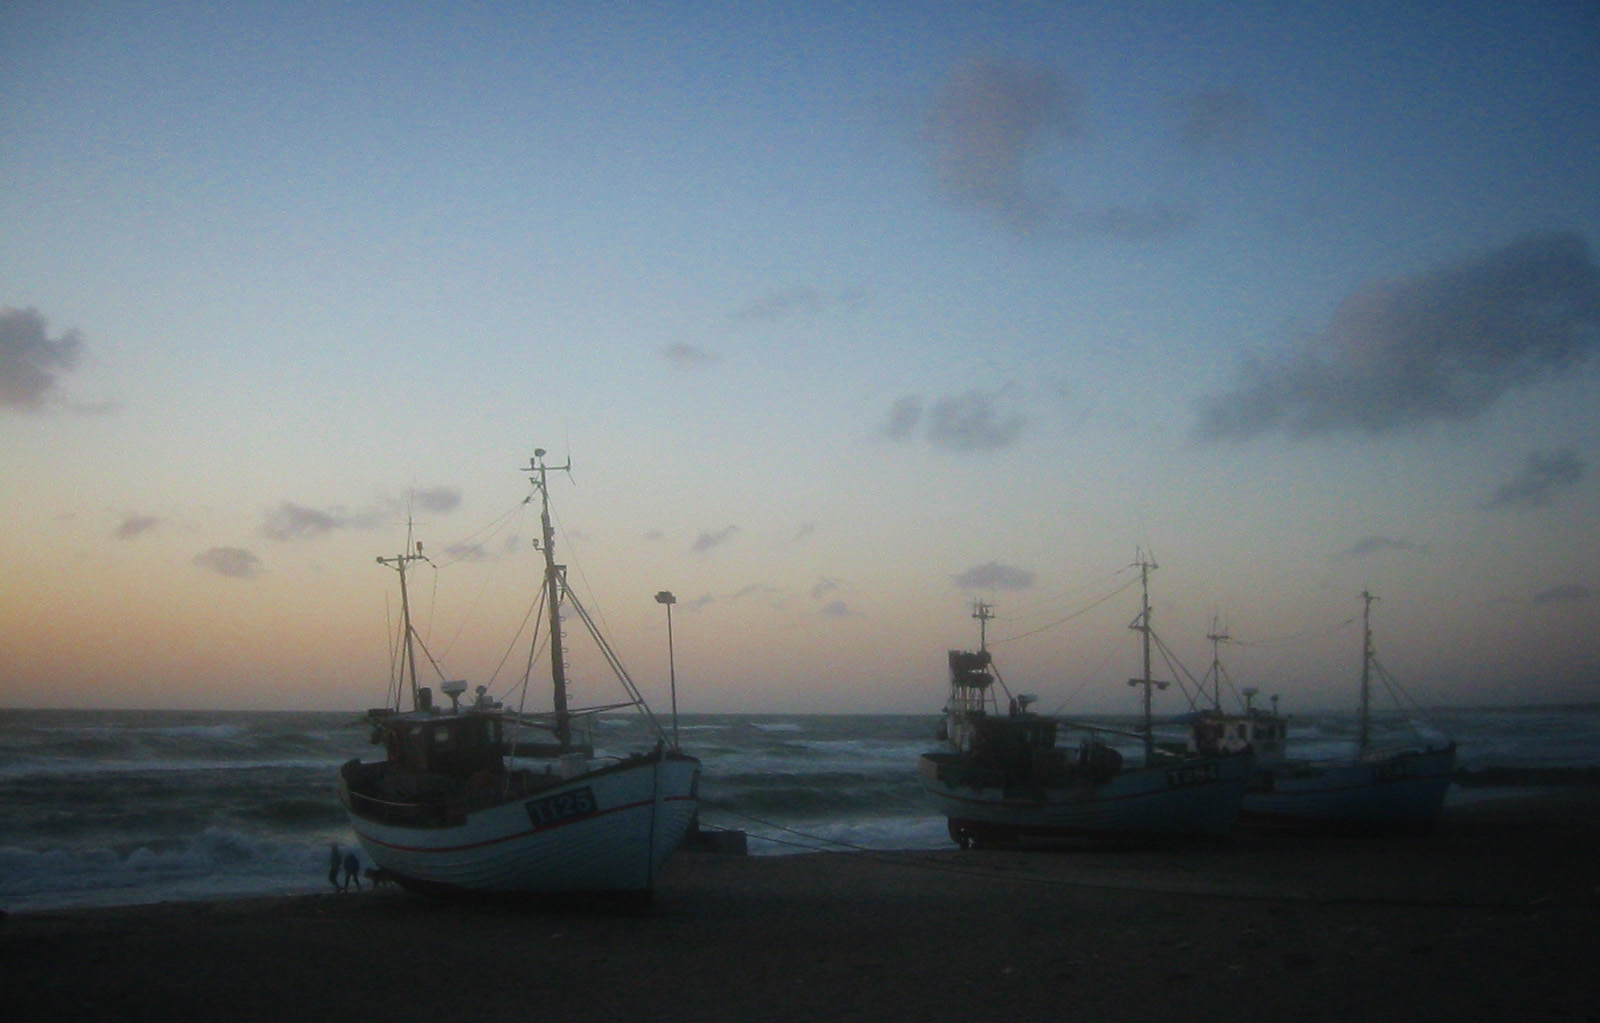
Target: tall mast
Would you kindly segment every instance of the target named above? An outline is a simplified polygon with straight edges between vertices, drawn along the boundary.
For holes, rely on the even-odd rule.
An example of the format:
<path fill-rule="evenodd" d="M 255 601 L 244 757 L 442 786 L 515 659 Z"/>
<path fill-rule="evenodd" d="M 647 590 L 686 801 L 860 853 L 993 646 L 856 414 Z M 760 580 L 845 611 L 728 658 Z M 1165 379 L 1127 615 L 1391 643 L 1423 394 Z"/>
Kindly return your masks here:
<path fill-rule="evenodd" d="M 1370 733 L 1370 670 L 1374 654 L 1370 621 L 1370 606 L 1377 598 L 1367 591 L 1362 591 L 1361 597 L 1364 603 L 1363 610 L 1363 657 L 1361 681 L 1359 715 L 1358 750 L 1364 752 L 1369 745 Z"/>
<path fill-rule="evenodd" d="M 993 618 L 992 608 L 989 604 L 979 601 L 975 601 L 972 617 L 980 621 L 980 652 L 986 651 L 986 623 Z"/>
<path fill-rule="evenodd" d="M 408 675 L 413 710 L 418 709 L 419 688 L 417 683 L 414 647 L 414 634 L 409 609 L 407 578 L 407 566 L 410 561 L 427 560 L 423 555 L 421 542 L 415 542 L 415 553 L 406 553 L 389 558 L 377 557 L 377 563 L 396 568 L 399 575 L 401 596 L 404 645 L 404 666 Z M 396 696 L 396 710 L 399 704 L 399 695 L 397 691 Z"/>
<path fill-rule="evenodd" d="M 1148 586 L 1149 573 L 1158 567 L 1154 562 L 1149 560 L 1140 551 L 1135 566 L 1141 570 L 1142 601 L 1140 616 L 1128 627 L 1142 634 L 1142 677 L 1129 680 L 1129 685 L 1143 686 L 1143 713 L 1142 732 L 1147 763 L 1153 759 L 1154 749 L 1152 694 L 1154 688 L 1167 688 L 1167 683 L 1153 680 L 1151 674 L 1151 609 Z"/>
<path fill-rule="evenodd" d="M 1214 710 L 1220 713 L 1222 708 L 1220 688 L 1222 671 L 1220 661 L 1219 644 L 1223 641 L 1227 641 L 1230 637 L 1225 628 L 1219 628 L 1217 618 L 1214 614 L 1212 630 L 1207 636 L 1213 646 L 1213 661 L 1212 665 L 1213 683 Z"/>
<path fill-rule="evenodd" d="M 549 613 L 549 635 L 556 739 L 561 747 L 570 746 L 571 734 L 563 650 L 561 640 L 560 604 L 564 583 L 565 565 L 556 565 L 554 532 L 550 514 L 547 475 L 549 471 L 570 471 L 570 460 L 563 466 L 547 467 L 543 460 L 546 450 L 541 448 L 536 450 L 525 471 L 532 473 L 531 483 L 540 493 L 542 541 L 540 545 L 545 561 L 544 582 Z"/>

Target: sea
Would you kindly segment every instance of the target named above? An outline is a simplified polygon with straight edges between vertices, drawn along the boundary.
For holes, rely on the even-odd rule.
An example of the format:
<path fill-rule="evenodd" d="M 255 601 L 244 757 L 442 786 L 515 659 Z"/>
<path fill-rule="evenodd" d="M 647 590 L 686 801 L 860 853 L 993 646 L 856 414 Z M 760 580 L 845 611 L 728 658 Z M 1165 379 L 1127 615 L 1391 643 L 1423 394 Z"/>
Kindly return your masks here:
<path fill-rule="evenodd" d="M 326 891 L 329 843 L 353 848 L 355 839 L 336 794 L 337 770 L 346 760 L 381 756 L 358 714 L 318 712 L 235 712 L 0 709 L 0 910 L 11 912 Z M 665 726 L 703 765 L 701 827 L 744 832 L 750 855 L 778 856 L 803 852 L 950 848 L 945 820 L 930 811 L 915 771 L 918 754 L 937 747 L 933 715 L 771 715 L 687 715 Z M 1600 705 L 1574 707 L 1451 709 L 1428 711 L 1426 721 L 1393 722 L 1457 740 L 1460 768 L 1589 768 L 1600 764 Z M 1357 728 L 1353 715 L 1314 714 L 1291 718 L 1290 744 L 1297 756 L 1334 756 L 1349 751 Z M 598 718 L 592 735 L 598 752 L 622 755 L 653 746 L 653 737 L 640 717 Z M 1499 790 L 1452 785 L 1450 803 L 1528 793 L 1528 788 Z M 1092 720 L 1105 728 L 1132 729 L 1132 720 L 1109 716 Z"/>

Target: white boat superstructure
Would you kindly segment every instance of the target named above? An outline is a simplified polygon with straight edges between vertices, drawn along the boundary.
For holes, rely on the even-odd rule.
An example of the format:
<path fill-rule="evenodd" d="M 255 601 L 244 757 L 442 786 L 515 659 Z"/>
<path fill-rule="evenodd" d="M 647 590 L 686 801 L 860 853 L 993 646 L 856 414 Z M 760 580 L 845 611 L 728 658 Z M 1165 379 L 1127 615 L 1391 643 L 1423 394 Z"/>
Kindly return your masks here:
<path fill-rule="evenodd" d="M 387 707 L 369 712 L 374 742 L 385 746 L 383 761 L 345 763 L 340 775 L 340 794 L 360 843 L 373 862 L 408 888 L 429 891 L 548 895 L 604 892 L 649 897 L 661 866 L 695 823 L 700 765 L 671 742 L 582 605 L 566 586 L 565 566 L 556 563 L 547 474 L 571 468 L 547 465 L 541 448 L 527 468 L 541 502 L 541 543 L 545 563 L 542 594 L 548 626 L 553 708 L 548 714 L 525 714 L 508 709 L 479 686 L 475 697 L 463 704 L 466 682 L 444 681 L 440 690 L 451 699 L 448 709 L 435 703 L 430 688 L 419 686 L 406 576 L 409 563 L 422 558 L 421 550 L 378 560 L 400 572 L 403 629 L 402 680 L 410 682 L 411 710 Z M 565 603 L 576 610 L 627 693 L 619 703 L 574 710 L 568 704 L 560 610 Z M 653 749 L 620 757 L 596 757 L 592 744 L 577 741 L 574 724 L 601 712 L 634 708 L 645 717 L 657 738 Z M 520 741 L 531 728 L 546 741 Z"/>

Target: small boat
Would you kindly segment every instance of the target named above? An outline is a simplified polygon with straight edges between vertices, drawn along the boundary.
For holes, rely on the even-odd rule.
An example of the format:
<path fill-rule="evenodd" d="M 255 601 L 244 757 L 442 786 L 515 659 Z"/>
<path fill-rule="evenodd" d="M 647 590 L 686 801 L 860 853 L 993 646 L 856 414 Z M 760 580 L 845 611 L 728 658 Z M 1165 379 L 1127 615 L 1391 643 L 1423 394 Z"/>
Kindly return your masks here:
<path fill-rule="evenodd" d="M 1197 753 L 1254 748 L 1258 767 L 1244 798 L 1240 821 L 1249 826 L 1370 832 L 1414 832 L 1430 830 L 1439 819 L 1455 766 L 1456 746 L 1452 740 L 1438 745 L 1419 736 L 1409 743 L 1380 745 L 1373 740 L 1371 701 L 1373 674 L 1386 674 L 1375 656 L 1370 613 L 1375 597 L 1363 591 L 1363 656 L 1356 746 L 1352 755 L 1315 760 L 1290 756 L 1287 743 L 1288 721 L 1275 710 L 1268 711 L 1252 706 L 1253 689 L 1245 689 L 1246 707 L 1244 714 L 1223 714 L 1218 693 L 1216 709 L 1196 715 L 1191 728 L 1190 748 Z"/>
<path fill-rule="evenodd" d="M 918 764 L 924 787 L 946 819 L 951 837 L 962 848 L 1037 839 L 1090 838 L 1168 838 L 1226 836 L 1234 830 L 1254 761 L 1250 751 L 1191 754 L 1181 744 L 1157 744 L 1152 724 L 1151 692 L 1168 684 L 1151 679 L 1148 574 L 1157 566 L 1140 558 L 1144 594 L 1141 613 L 1131 627 L 1143 635 L 1143 676 L 1129 682 L 1144 688 L 1142 732 L 1131 733 L 1059 720 L 1030 711 L 1034 696 L 1012 696 L 1002 714 L 996 689 L 1003 687 L 982 631 L 978 651 L 949 651 L 950 693 L 940 728 L 946 748 L 922 754 Z M 1104 739 L 1111 734 L 1138 739 L 1144 747 L 1143 763 L 1131 764 Z M 1057 746 L 1058 731 L 1064 727 L 1083 734 L 1076 746 Z M 980 603 L 973 615 L 985 624 L 991 615 L 988 607 Z"/>
<path fill-rule="evenodd" d="M 540 500 L 544 573 L 540 593 L 549 650 L 553 708 L 549 713 L 521 713 L 492 698 L 484 685 L 465 701 L 467 682 L 447 679 L 439 687 L 451 704 L 444 708 L 417 679 L 416 633 L 412 626 L 406 582 L 407 566 L 423 557 L 420 549 L 379 561 L 400 573 L 403 639 L 394 705 L 368 711 L 373 742 L 384 747 L 386 758 L 373 762 L 349 761 L 340 772 L 340 796 L 360 844 L 376 866 L 408 889 L 429 892 L 542 896 L 609 892 L 642 901 L 649 898 L 662 865 L 695 821 L 700 764 L 671 741 L 580 602 L 567 586 L 565 566 L 556 563 L 547 474 L 571 468 L 547 465 L 541 448 L 526 469 Z M 561 624 L 563 603 L 573 606 L 625 692 L 619 703 L 584 708 L 569 707 Z M 597 714 L 630 708 L 642 714 L 657 739 L 653 749 L 619 757 L 599 757 L 581 733 Z M 411 709 L 399 708 L 409 680 Z M 538 741 L 521 741 L 531 731 Z"/>

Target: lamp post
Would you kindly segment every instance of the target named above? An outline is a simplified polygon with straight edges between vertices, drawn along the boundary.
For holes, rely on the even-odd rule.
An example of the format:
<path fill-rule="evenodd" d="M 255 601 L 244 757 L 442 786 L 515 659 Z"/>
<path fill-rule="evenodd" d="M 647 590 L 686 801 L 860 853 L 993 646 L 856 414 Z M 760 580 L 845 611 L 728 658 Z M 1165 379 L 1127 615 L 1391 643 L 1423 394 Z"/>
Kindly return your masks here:
<path fill-rule="evenodd" d="M 672 617 L 672 605 L 676 603 L 676 598 L 670 591 L 664 590 L 657 593 L 654 599 L 659 603 L 665 605 L 669 646 L 669 669 L 674 749 L 680 749 L 678 729 L 678 718 L 676 700 L 675 669 L 675 656 L 673 646 Z"/>

